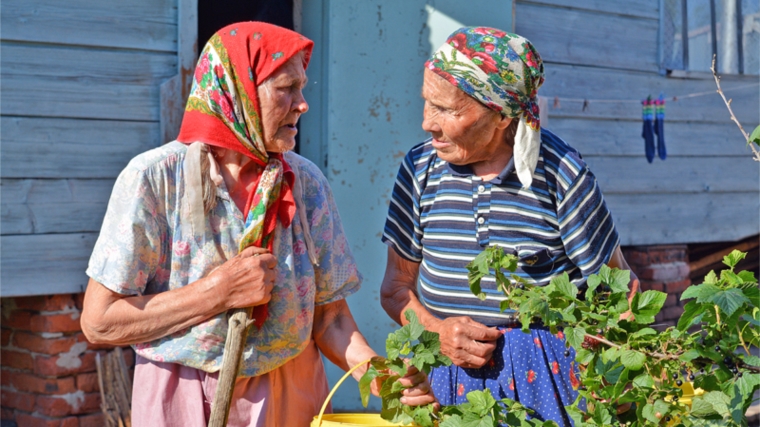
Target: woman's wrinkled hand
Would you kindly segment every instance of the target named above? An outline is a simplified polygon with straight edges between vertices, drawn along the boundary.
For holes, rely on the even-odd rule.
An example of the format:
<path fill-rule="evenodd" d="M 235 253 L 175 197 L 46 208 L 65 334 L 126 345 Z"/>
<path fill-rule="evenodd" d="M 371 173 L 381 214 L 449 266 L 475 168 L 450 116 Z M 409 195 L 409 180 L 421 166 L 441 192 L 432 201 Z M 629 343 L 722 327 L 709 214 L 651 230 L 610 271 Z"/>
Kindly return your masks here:
<path fill-rule="evenodd" d="M 277 275 L 277 259 L 265 249 L 254 247 L 248 247 L 237 255 L 224 263 L 209 274 L 208 278 L 219 291 L 218 295 L 223 299 L 221 303 L 225 310 L 248 307 L 266 304 L 271 298 L 271 294 Z"/>
<path fill-rule="evenodd" d="M 402 392 L 401 403 L 411 406 L 421 406 L 429 404 L 434 404 L 434 410 L 439 410 L 440 406 L 435 397 L 426 374 L 420 371 L 415 366 L 411 365 L 407 368 L 406 375 L 396 380 L 406 388 Z M 373 381 L 371 385 L 371 394 L 378 396 L 383 383 L 388 377 L 386 376 L 380 376 Z"/>
<path fill-rule="evenodd" d="M 491 358 L 496 346 L 496 340 L 503 335 L 498 329 L 488 327 L 467 317 L 451 317 L 443 320 L 435 326 L 435 332 L 439 333 L 441 344 L 441 353 L 449 357 L 455 365 L 466 368 L 479 368 L 485 365 Z"/>

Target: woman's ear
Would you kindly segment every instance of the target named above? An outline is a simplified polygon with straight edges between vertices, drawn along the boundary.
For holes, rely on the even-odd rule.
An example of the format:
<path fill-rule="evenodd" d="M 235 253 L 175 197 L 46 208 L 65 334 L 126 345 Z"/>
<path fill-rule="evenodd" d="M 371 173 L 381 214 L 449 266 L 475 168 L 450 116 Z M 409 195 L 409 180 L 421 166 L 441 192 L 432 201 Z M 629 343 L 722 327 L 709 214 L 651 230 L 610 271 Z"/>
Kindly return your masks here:
<path fill-rule="evenodd" d="M 509 118 L 501 114 L 499 114 L 499 119 L 496 125 L 498 129 L 506 129 L 511 124 L 514 119 L 513 118 Z"/>

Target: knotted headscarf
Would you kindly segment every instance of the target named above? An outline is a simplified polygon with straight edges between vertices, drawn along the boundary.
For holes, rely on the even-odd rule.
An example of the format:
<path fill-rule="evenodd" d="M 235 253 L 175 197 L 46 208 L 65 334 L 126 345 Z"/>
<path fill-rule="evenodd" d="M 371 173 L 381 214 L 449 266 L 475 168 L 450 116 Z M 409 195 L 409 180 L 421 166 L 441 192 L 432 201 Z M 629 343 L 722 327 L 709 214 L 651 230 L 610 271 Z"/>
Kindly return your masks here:
<path fill-rule="evenodd" d="M 463 27 L 451 34 L 445 42 L 425 64 L 427 68 L 448 81 L 489 108 L 498 112 L 506 117 L 519 119 L 516 135 L 513 155 L 516 172 L 523 187 L 528 188 L 532 182 L 532 175 L 536 167 L 540 145 L 540 124 L 537 92 L 544 80 L 543 63 L 538 53 L 528 40 L 520 36 L 492 28 L 482 27 Z"/>
<path fill-rule="evenodd" d="M 294 175 L 280 153 L 268 153 L 265 149 L 260 105 L 256 88 L 295 55 L 303 51 L 304 69 L 308 65 L 313 45 L 312 41 L 291 30 L 261 22 L 241 22 L 224 27 L 212 36 L 204 48 L 197 64 L 178 140 L 190 146 L 186 159 L 187 188 L 193 196 L 190 209 L 196 216 L 191 221 L 195 232 L 202 229 L 202 207 L 198 217 L 200 182 L 200 143 L 232 150 L 242 153 L 264 169 L 256 187 L 249 195 L 244 213 L 246 217 L 244 235 L 239 246 L 239 252 L 251 245 L 272 250 L 274 233 L 278 218 L 284 227 L 289 227 L 296 213 L 296 207 L 293 196 Z M 260 312 L 267 306 L 258 306 L 254 314 L 258 325 L 266 316 Z"/>

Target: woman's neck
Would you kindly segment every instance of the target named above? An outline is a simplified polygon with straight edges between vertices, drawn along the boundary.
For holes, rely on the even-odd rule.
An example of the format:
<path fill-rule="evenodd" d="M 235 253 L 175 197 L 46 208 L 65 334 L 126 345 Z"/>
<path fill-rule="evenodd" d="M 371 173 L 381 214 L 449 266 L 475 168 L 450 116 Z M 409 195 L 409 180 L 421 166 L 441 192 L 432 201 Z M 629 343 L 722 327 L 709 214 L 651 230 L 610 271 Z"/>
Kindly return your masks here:
<path fill-rule="evenodd" d="M 228 191 L 231 197 L 241 212 L 245 215 L 244 209 L 247 203 L 250 192 L 254 190 L 262 171 L 261 167 L 248 157 L 236 151 L 212 146 L 211 151 L 219 166 L 220 172 L 223 178 Z"/>

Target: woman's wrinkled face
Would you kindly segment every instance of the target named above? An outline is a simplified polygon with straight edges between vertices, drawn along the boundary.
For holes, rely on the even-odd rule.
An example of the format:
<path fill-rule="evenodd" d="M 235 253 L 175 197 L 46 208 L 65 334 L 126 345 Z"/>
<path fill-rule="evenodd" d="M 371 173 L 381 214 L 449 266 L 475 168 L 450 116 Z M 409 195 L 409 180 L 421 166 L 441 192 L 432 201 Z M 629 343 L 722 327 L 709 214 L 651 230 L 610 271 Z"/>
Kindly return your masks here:
<path fill-rule="evenodd" d="M 297 133 L 296 125 L 301 115 L 308 110 L 308 105 L 303 96 L 302 89 L 307 85 L 307 78 L 303 64 L 303 53 L 298 53 L 259 86 L 257 90 L 261 110 L 264 142 L 266 151 L 270 152 L 281 153 L 291 150 L 295 147 L 295 137 Z"/>
<path fill-rule="evenodd" d="M 455 165 L 469 165 L 490 160 L 496 151 L 504 148 L 503 133 L 498 131 L 505 129 L 512 120 L 504 118 L 498 113 L 486 107 L 443 78 L 425 68 L 422 92 L 424 104 L 422 128 L 433 136 L 432 144 L 440 158 Z"/>

